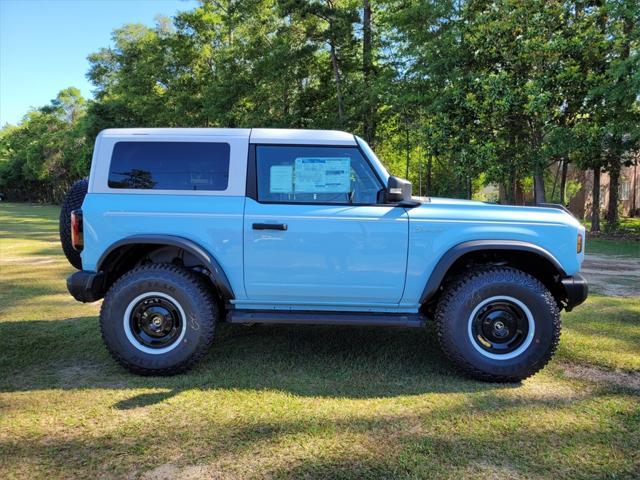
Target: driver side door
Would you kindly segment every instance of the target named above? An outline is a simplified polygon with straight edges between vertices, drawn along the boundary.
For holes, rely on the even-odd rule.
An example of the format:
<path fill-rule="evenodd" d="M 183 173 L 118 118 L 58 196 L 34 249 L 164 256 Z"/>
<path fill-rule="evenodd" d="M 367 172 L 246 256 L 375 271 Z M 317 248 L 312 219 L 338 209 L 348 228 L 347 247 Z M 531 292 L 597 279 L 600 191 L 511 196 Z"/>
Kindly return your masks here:
<path fill-rule="evenodd" d="M 402 296 L 405 281 L 408 241 L 408 216 L 403 208 L 379 202 L 383 185 L 357 146 L 251 145 L 248 193 L 245 206 L 244 225 L 244 269 L 245 289 L 249 301 L 266 305 L 286 305 L 296 308 L 341 308 L 356 309 L 374 306 L 396 306 Z"/>

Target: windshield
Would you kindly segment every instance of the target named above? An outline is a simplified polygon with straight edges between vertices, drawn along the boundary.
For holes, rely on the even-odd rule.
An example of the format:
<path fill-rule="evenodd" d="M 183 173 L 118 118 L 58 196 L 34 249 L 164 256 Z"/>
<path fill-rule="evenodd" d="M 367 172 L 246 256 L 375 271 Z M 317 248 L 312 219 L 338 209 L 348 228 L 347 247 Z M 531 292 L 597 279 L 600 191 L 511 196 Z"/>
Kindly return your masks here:
<path fill-rule="evenodd" d="M 376 171 L 383 181 L 385 186 L 388 184 L 388 180 L 390 175 L 382 163 L 378 158 L 374 152 L 366 142 L 362 138 L 355 136 L 356 140 L 363 151 L 370 161 L 372 165 Z"/>

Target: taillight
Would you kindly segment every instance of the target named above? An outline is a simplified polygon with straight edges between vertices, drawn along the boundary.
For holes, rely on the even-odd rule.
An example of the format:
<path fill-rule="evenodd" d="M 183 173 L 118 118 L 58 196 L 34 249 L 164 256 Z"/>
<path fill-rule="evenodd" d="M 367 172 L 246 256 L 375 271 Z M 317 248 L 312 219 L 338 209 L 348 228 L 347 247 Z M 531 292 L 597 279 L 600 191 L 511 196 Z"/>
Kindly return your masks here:
<path fill-rule="evenodd" d="M 72 246 L 75 250 L 79 252 L 83 250 L 84 243 L 83 234 L 83 221 L 82 210 L 78 209 L 71 212 L 71 242 Z"/>

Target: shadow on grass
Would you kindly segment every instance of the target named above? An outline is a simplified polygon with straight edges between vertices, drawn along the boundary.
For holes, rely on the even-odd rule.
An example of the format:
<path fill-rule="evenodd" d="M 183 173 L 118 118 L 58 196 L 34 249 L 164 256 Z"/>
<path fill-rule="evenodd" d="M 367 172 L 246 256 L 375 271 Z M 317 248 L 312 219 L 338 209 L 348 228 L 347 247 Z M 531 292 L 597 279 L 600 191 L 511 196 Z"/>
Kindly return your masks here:
<path fill-rule="evenodd" d="M 172 377 L 142 377 L 127 373 L 111 359 L 101 341 L 96 316 L 58 321 L 21 321 L 0 323 L 0 338 L 12 339 L 0 353 L 0 391 L 27 391 L 36 389 L 115 388 L 158 388 L 170 391 L 162 393 L 146 393 L 115 404 L 118 409 L 131 409 L 158 403 L 185 390 L 196 389 L 232 389 L 284 391 L 303 396 L 366 398 L 418 395 L 429 392 L 475 392 L 514 387 L 510 385 L 487 384 L 466 379 L 458 375 L 441 353 L 436 343 L 433 330 L 352 327 L 270 326 L 249 327 L 220 325 L 212 349 L 192 371 Z"/>
<path fill-rule="evenodd" d="M 61 302 L 69 305 L 72 300 L 66 289 L 66 278 L 75 271 L 67 262 L 61 263 L 60 254 L 61 249 L 59 245 L 55 245 L 32 254 L 47 256 L 41 262 L 37 261 L 31 256 L 25 257 L 25 261 L 8 262 L 0 261 L 0 313 L 7 312 L 11 309 L 27 302 L 32 302 L 40 308 L 47 310 L 57 309 L 60 305 L 52 305 L 50 298 L 44 303 L 39 297 L 63 294 L 65 299 Z"/>
<path fill-rule="evenodd" d="M 58 239 L 58 225 L 59 207 L 51 206 L 42 206 L 27 204 L 0 204 L 0 217 L 2 217 L 2 227 L 0 230 L 0 238 L 22 238 L 34 241 L 50 241 Z"/>
<path fill-rule="evenodd" d="M 166 391 L 140 394 L 118 402 L 114 406 L 120 410 L 128 410 L 145 407 L 160 403 L 174 396 L 179 392 L 172 390 Z"/>
<path fill-rule="evenodd" d="M 638 417 L 617 415 L 595 424 L 583 416 L 577 421 L 575 411 L 596 408 L 590 396 L 571 402 L 557 402 L 549 406 L 532 399 L 511 405 L 498 395 L 486 394 L 460 407 L 441 405 L 430 411 L 377 416 L 358 416 L 330 418 L 312 417 L 303 414 L 293 418 L 247 419 L 241 423 L 218 417 L 194 417 L 186 427 L 181 416 L 166 417 L 160 422 L 149 422 L 142 428 L 121 437 L 110 432 L 73 439 L 68 437 L 18 440 L 14 441 L 0 440 L 0 450 L 15 464 L 30 464 L 35 460 L 50 472 L 63 476 L 73 476 L 78 473 L 113 476 L 137 476 L 147 471 L 151 478 L 217 478 L 225 471 L 224 478 L 245 478 L 251 470 L 267 478 L 445 478 L 519 478 L 523 476 L 570 478 L 634 478 L 633 447 L 627 442 L 629 430 L 638 426 Z M 532 419 L 526 412 L 545 412 L 564 421 L 551 425 L 538 424 L 535 429 L 523 428 L 518 418 L 525 418 L 524 424 L 531 425 Z M 298 439 L 285 454 L 281 449 L 286 438 Z M 317 441 L 319 450 L 304 451 L 304 446 Z M 320 447 L 327 438 L 331 443 L 330 449 Z M 354 441 L 360 448 L 349 448 Z M 271 455 L 275 447 L 280 455 Z"/>

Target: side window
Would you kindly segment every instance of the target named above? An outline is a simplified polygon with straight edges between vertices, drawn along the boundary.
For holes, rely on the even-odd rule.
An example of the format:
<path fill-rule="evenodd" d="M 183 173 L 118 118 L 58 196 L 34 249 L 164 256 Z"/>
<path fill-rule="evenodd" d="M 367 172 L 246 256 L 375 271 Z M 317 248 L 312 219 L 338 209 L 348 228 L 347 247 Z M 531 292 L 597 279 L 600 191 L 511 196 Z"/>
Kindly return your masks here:
<path fill-rule="evenodd" d="M 382 186 L 368 163 L 356 147 L 258 146 L 256 146 L 257 193 L 259 201 L 288 203 L 351 204 L 375 204 Z"/>
<path fill-rule="evenodd" d="M 109 188 L 122 189 L 187 190 L 221 191 L 227 189 L 228 183 L 230 155 L 230 147 L 228 143 L 197 142 L 144 142 L 127 141 L 116 143 L 112 154 L 108 182 Z"/>

